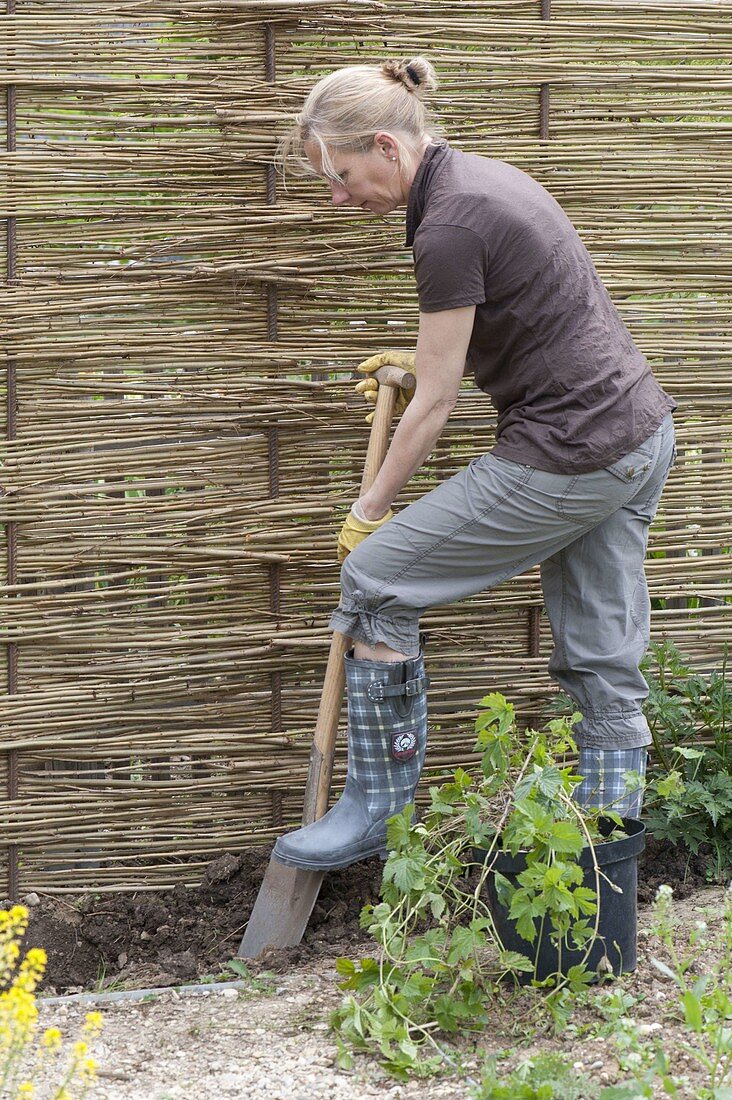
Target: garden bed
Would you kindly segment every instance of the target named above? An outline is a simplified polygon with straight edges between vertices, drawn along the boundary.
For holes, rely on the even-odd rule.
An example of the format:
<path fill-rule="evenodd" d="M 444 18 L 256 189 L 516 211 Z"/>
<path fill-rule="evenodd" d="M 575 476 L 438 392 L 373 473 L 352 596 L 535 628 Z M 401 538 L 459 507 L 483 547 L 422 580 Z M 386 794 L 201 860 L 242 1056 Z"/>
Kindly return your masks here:
<path fill-rule="evenodd" d="M 44 947 L 49 961 L 41 992 L 59 994 L 89 990 L 170 986 L 225 972 L 225 962 L 235 956 L 269 859 L 269 849 L 251 848 L 239 855 L 226 853 L 209 863 L 199 887 L 177 886 L 173 891 L 89 894 L 77 897 L 41 895 L 31 908 L 31 922 L 25 945 Z M 377 900 L 383 864 L 376 858 L 327 875 L 301 946 L 268 953 L 257 966 L 282 974 L 293 965 L 324 957 L 367 952 L 372 943 L 358 924 L 362 905 Z M 657 886 L 664 882 L 673 887 L 675 898 L 682 899 L 706 883 L 704 857 L 695 857 L 677 847 L 648 838 L 639 862 L 639 907 L 652 902 Z"/>

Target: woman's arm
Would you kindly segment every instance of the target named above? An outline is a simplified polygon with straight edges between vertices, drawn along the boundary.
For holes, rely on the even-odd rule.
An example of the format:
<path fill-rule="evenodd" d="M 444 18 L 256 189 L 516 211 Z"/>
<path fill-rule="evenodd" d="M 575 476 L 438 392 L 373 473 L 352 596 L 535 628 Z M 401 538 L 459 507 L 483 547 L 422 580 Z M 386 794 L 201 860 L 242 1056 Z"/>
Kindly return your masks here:
<path fill-rule="evenodd" d="M 474 320 L 475 306 L 470 306 L 432 313 L 420 313 L 419 329 L 416 350 L 416 390 L 396 429 L 384 462 L 371 488 L 360 498 L 359 503 L 367 519 L 376 520 L 384 516 L 398 494 L 429 455 L 456 403 Z"/>

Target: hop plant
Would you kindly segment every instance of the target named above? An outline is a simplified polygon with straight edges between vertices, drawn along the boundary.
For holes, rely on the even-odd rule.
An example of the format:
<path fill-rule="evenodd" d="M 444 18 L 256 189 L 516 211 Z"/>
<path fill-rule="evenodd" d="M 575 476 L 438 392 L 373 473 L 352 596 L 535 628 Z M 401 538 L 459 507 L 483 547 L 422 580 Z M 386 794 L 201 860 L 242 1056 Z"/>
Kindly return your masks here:
<path fill-rule="evenodd" d="M 37 1070 L 45 1066 L 49 1059 L 60 1059 L 64 1039 L 58 1027 L 48 1027 L 37 1040 L 38 1013 L 35 992 L 45 972 L 47 956 L 41 948 L 31 948 L 21 959 L 21 944 L 28 927 L 29 909 L 19 905 L 7 910 L 0 910 L 0 1033 L 0 1098 L 18 1100 L 37 1097 L 36 1087 L 33 1081 L 34 1072 L 25 1068 L 32 1062 Z M 85 1036 L 73 1044 L 66 1064 L 61 1070 L 61 1082 L 47 1094 L 50 1100 L 81 1100 L 96 1077 L 96 1061 L 90 1056 L 88 1040 L 98 1037 L 104 1022 L 100 1012 L 91 1012 L 86 1015 L 83 1031 Z"/>

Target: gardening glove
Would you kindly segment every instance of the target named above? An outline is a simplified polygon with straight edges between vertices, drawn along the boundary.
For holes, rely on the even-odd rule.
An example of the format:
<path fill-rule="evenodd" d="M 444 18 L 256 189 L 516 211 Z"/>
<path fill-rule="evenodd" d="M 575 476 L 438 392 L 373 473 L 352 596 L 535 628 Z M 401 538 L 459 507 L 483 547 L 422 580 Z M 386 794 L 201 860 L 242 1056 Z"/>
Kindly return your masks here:
<path fill-rule="evenodd" d="M 377 520 L 373 521 L 366 519 L 357 501 L 352 507 L 338 536 L 338 560 L 341 565 L 349 552 L 357 547 L 366 537 L 393 517 L 393 513 L 390 508 L 385 516 Z"/>
<path fill-rule="evenodd" d="M 355 391 L 362 394 L 366 401 L 375 405 L 378 396 L 379 382 L 371 373 L 388 364 L 416 374 L 414 353 L 392 351 L 386 351 L 372 356 L 358 365 L 356 370 L 368 376 L 355 386 Z M 397 414 L 401 414 L 413 396 L 413 391 L 409 393 L 399 389 L 395 410 Z M 370 411 L 365 418 L 367 423 L 371 423 L 375 411 Z"/>

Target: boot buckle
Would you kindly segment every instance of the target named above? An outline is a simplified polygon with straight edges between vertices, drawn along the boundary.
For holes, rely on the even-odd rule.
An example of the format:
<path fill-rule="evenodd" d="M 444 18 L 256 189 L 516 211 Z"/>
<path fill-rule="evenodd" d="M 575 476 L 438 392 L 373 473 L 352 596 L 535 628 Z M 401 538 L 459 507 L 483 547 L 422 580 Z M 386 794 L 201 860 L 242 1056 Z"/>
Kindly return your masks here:
<path fill-rule="evenodd" d="M 366 694 L 368 699 L 373 702 L 381 702 L 388 697 L 415 697 L 428 685 L 429 681 L 425 675 L 407 680 L 402 684 L 386 686 L 383 681 L 370 681 L 366 688 Z"/>

